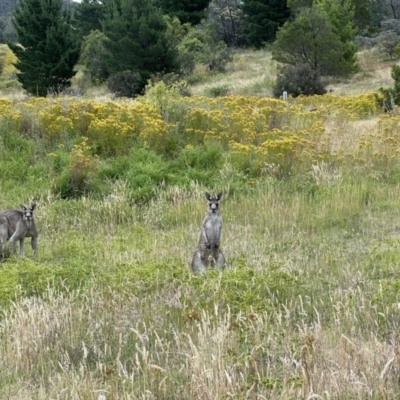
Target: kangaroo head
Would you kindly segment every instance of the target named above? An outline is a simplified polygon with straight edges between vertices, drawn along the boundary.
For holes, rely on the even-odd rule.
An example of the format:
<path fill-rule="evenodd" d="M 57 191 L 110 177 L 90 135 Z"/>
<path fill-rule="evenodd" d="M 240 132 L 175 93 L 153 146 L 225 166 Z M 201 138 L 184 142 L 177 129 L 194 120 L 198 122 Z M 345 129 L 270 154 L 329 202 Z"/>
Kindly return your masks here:
<path fill-rule="evenodd" d="M 218 213 L 219 209 L 219 202 L 222 198 L 223 197 L 223 193 L 222 192 L 218 193 L 216 197 L 214 198 L 207 192 L 205 192 L 205 198 L 207 199 L 208 203 L 208 211 L 211 213 Z"/>
<path fill-rule="evenodd" d="M 37 204 L 33 203 L 30 208 L 25 207 L 24 205 L 20 205 L 23 212 L 23 217 L 24 219 L 29 221 L 33 219 L 33 212 L 36 207 L 36 205 Z"/>

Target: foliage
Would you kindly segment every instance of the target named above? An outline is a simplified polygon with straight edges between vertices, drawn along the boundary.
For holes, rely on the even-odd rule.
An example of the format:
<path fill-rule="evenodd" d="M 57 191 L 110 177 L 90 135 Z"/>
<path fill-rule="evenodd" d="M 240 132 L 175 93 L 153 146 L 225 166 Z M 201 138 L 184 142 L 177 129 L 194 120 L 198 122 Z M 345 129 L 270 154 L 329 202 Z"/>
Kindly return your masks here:
<path fill-rule="evenodd" d="M 381 33 L 376 37 L 376 41 L 378 46 L 383 53 L 387 55 L 390 59 L 394 59 L 399 56 L 396 50 L 396 49 L 400 42 L 400 37 L 396 32 L 389 30 L 391 31 L 385 31 Z"/>
<path fill-rule="evenodd" d="M 383 107 L 387 111 L 392 111 L 395 106 L 400 106 L 400 66 L 393 65 L 391 71 L 391 76 L 394 81 L 394 86 L 391 88 L 379 88 L 380 95 L 377 95 L 376 98 L 379 105 Z"/>
<path fill-rule="evenodd" d="M 17 61 L 17 60 L 14 54 L 7 45 L 0 46 L 0 62 L 2 65 L 2 74 L 0 74 L 0 89 L 20 88 L 20 85 L 16 78 L 16 70 L 13 64 Z"/>
<path fill-rule="evenodd" d="M 242 9 L 240 7 L 242 1 L 236 0 L 212 0 L 208 7 L 207 19 L 217 32 L 220 39 L 224 41 L 229 47 L 235 47 L 243 42 L 243 37 L 242 33 L 243 27 L 243 20 L 244 18 Z"/>
<path fill-rule="evenodd" d="M 164 14 L 165 14 L 172 18 L 177 17 L 182 24 L 189 23 L 192 25 L 198 25 L 205 16 L 205 12 L 209 2 L 208 0 L 156 0 L 156 5 L 160 7 Z"/>
<path fill-rule="evenodd" d="M 190 90 L 186 82 L 179 80 L 170 82 L 165 82 L 165 80 L 150 80 L 146 88 L 145 95 L 139 99 L 139 100 L 152 106 L 157 109 L 158 112 L 167 123 L 171 121 L 177 121 L 184 116 L 186 109 L 182 103 L 183 97 L 190 96 Z"/>
<path fill-rule="evenodd" d="M 291 13 L 296 14 L 303 8 L 312 7 L 314 0 L 287 0 L 287 4 L 291 11 Z"/>
<path fill-rule="evenodd" d="M 189 23 L 181 23 L 177 17 L 171 17 L 167 15 L 164 15 L 164 20 L 166 24 L 166 35 L 172 47 L 176 47 L 193 28 Z"/>
<path fill-rule="evenodd" d="M 136 91 L 136 95 L 141 91 L 152 74 L 159 72 L 168 73 L 178 70 L 176 53 L 166 35 L 166 24 L 160 11 L 151 1 L 135 0 L 111 0 L 105 3 L 106 8 L 102 23 L 103 33 L 110 39 L 104 43 L 107 50 L 104 54 L 105 69 L 112 75 L 124 71 L 129 71 L 141 75 L 141 81 Z"/>
<path fill-rule="evenodd" d="M 98 30 L 92 30 L 87 36 L 83 37 L 81 48 L 79 63 L 84 67 L 85 73 L 89 75 L 92 83 L 98 84 L 104 82 L 109 75 L 105 62 L 105 55 L 107 51 L 105 43 L 108 39 L 103 33 Z"/>
<path fill-rule="evenodd" d="M 128 70 L 124 71 L 118 72 L 110 76 L 107 80 L 107 86 L 111 93 L 112 93 L 117 97 L 134 97 L 138 93 L 141 88 L 142 82 L 142 78 L 138 72 L 132 72 Z"/>
<path fill-rule="evenodd" d="M 101 1 L 97 0 L 83 0 L 74 6 L 74 11 L 73 16 L 73 20 L 74 26 L 76 26 L 80 33 L 80 37 L 84 37 L 90 35 L 92 31 L 101 31 L 101 21 L 103 14 L 103 5 Z"/>
<path fill-rule="evenodd" d="M 53 192 L 58 195 L 63 199 L 69 199 L 78 198 L 91 192 L 92 181 L 96 174 L 97 168 L 97 157 L 91 156 L 91 150 L 87 143 L 87 138 L 83 138 L 81 143 L 74 145 L 71 151 L 66 157 L 63 146 L 55 153 L 48 154 L 52 159 L 52 167 L 55 178 L 53 185 Z"/>
<path fill-rule="evenodd" d="M 9 42 L 14 43 L 18 40 L 17 39 L 16 33 L 11 20 L 11 16 L 3 17 L 0 16 L 0 43 L 4 43 Z"/>
<path fill-rule="evenodd" d="M 59 93 L 69 86 L 71 79 L 75 74 L 74 67 L 79 57 L 79 44 L 70 24 L 70 13 L 66 10 L 62 10 L 62 0 L 53 1 L 47 0 L 21 0 L 18 7 L 13 11 L 13 23 L 18 35 L 18 44 L 8 44 L 19 60 L 14 64 L 18 70 L 17 77 L 26 91 L 31 94 L 38 96 L 45 96 L 50 93 Z"/>
<path fill-rule="evenodd" d="M 213 27 L 209 24 L 205 23 L 190 31 L 177 47 L 178 51 L 178 56 L 180 61 L 182 72 L 187 75 L 194 71 L 196 64 L 203 64 L 210 70 L 224 71 L 226 65 L 231 59 L 231 53 L 225 43 L 217 38 Z"/>
<path fill-rule="evenodd" d="M 274 88 L 274 96 L 277 98 L 281 97 L 283 92 L 285 91 L 294 97 L 301 95 L 321 95 L 326 93 L 326 90 L 321 81 L 318 71 L 312 70 L 309 64 L 300 64 L 293 66 L 288 64 L 277 77 L 276 84 Z"/>
<path fill-rule="evenodd" d="M 306 8 L 301 10 L 294 21 L 286 22 L 284 26 L 278 31 L 277 38 L 272 47 L 273 57 L 279 62 L 292 65 L 308 63 L 313 71 L 319 71 L 321 75 L 346 75 L 353 65 L 348 63 L 344 56 L 344 50 L 339 37 L 334 33 L 325 13 L 317 8 Z"/>
<path fill-rule="evenodd" d="M 210 97 L 215 97 L 224 96 L 228 95 L 229 91 L 229 87 L 226 85 L 220 85 L 222 86 L 218 86 L 210 87 L 207 92 Z"/>
<path fill-rule="evenodd" d="M 351 0 L 354 7 L 354 24 L 360 34 L 367 33 L 372 33 L 377 28 L 373 24 L 372 5 L 373 3 L 368 0 Z"/>
<path fill-rule="evenodd" d="M 330 23 L 332 27 L 332 32 L 339 38 L 342 45 L 343 57 L 343 69 L 342 74 L 344 75 L 357 72 L 358 68 L 356 64 L 356 59 L 357 47 L 354 40 L 357 30 L 354 25 L 354 13 L 355 15 L 353 0 L 319 0 L 316 7 L 324 11 L 328 17 Z"/>
<path fill-rule="evenodd" d="M 247 44 L 259 48 L 261 47 L 266 43 L 274 42 L 278 28 L 282 26 L 290 18 L 290 10 L 287 6 L 286 1 L 276 0 L 245 0 L 241 6 L 244 16 L 244 20 L 243 33 Z"/>

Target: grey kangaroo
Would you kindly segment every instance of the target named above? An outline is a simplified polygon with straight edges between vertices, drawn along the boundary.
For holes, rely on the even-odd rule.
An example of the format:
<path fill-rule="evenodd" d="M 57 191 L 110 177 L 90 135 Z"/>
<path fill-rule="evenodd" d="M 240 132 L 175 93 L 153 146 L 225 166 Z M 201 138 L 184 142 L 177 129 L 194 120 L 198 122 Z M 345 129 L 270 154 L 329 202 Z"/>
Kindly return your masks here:
<path fill-rule="evenodd" d="M 9 224 L 8 218 L 5 216 L 0 216 L 0 249 L 2 256 L 3 260 L 4 259 L 6 250 L 6 243 L 9 238 L 10 238 L 11 234 L 11 230 Z"/>
<path fill-rule="evenodd" d="M 24 241 L 26 237 L 32 237 L 31 245 L 34 256 L 36 254 L 38 239 L 38 233 L 33 215 L 33 211 L 36 209 L 36 204 L 32 204 L 30 209 L 21 204 L 21 210 L 7 210 L 0 213 L 0 221 L 4 221 L 4 217 L 8 222 L 8 237 L 12 245 L 14 253 L 16 253 L 16 242 L 19 241 L 20 245 L 20 255 L 24 257 Z M 5 228 L 3 224 L 0 224 L 0 230 L 4 236 Z"/>
<path fill-rule="evenodd" d="M 222 219 L 219 213 L 219 203 L 223 196 L 221 192 L 214 198 L 206 191 L 205 196 L 208 202 L 208 211 L 203 221 L 198 245 L 193 255 L 191 266 L 192 272 L 197 275 L 202 274 L 213 264 L 215 268 L 221 270 L 225 268 L 225 258 L 220 246 L 222 231 Z"/>

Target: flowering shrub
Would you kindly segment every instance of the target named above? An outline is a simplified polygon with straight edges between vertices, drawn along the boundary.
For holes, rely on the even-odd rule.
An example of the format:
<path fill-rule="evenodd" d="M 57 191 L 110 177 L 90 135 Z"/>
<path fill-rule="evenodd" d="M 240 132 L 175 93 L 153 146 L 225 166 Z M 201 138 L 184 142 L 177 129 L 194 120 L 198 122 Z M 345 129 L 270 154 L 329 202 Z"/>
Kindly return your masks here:
<path fill-rule="evenodd" d="M 63 144 L 56 153 L 50 153 L 48 156 L 52 158 L 53 168 L 53 172 L 55 175 L 55 183 L 52 190 L 63 198 L 76 198 L 91 191 L 91 185 L 95 176 L 96 176 L 98 159 L 97 156 L 92 156 L 90 147 L 87 143 L 87 138 L 83 138 L 81 143 L 74 145 L 70 153 L 66 154 Z"/>
<path fill-rule="evenodd" d="M 180 83 L 167 86 L 161 81 L 148 86 L 146 95 L 134 101 L 128 100 L 102 102 L 69 98 L 32 99 L 15 104 L 1 99 L 0 115 L 10 119 L 15 129 L 26 130 L 27 126 L 51 146 L 62 144 L 67 149 L 73 149 L 73 144 L 85 137 L 85 143 L 91 153 L 104 157 L 127 156 L 133 146 L 141 146 L 161 154 L 175 156 L 190 146 L 201 146 L 211 143 L 217 143 L 221 150 L 230 153 L 230 158 L 238 170 L 255 176 L 263 174 L 271 165 L 285 175 L 301 170 L 320 160 L 334 159 L 341 161 L 347 158 L 354 160 L 357 156 L 363 164 L 367 156 L 377 157 L 378 161 L 386 157 L 397 159 L 397 131 L 398 122 L 395 116 L 385 116 L 380 122 L 382 137 L 374 133 L 372 144 L 373 152 L 365 153 L 369 137 L 361 137 L 357 153 L 349 154 L 349 149 L 331 145 L 332 135 L 345 136 L 347 127 L 351 122 L 378 115 L 379 111 L 373 94 L 342 97 L 329 94 L 321 96 L 299 97 L 286 102 L 278 99 L 234 96 L 215 98 L 182 96 Z M 326 125 L 335 124 L 335 132 L 331 132 Z M 21 127 L 20 120 L 26 121 Z"/>
<path fill-rule="evenodd" d="M 19 131 L 22 117 L 21 113 L 15 110 L 13 102 L 9 100 L 0 98 L 0 118 L 2 122 L 1 125 L 2 128 L 6 128 L 8 130 L 12 130 Z"/>

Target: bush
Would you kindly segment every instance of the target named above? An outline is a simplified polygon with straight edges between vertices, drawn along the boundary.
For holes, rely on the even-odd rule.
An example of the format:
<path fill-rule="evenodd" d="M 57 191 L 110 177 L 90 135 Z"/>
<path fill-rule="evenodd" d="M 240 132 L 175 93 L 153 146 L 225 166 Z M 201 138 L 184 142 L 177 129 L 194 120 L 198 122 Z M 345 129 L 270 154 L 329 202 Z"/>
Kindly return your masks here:
<path fill-rule="evenodd" d="M 188 147 L 183 150 L 180 155 L 177 161 L 180 168 L 186 171 L 193 168 L 200 170 L 219 170 L 223 163 L 223 151 L 221 147 L 217 145 L 213 145 L 205 145 L 193 147 Z"/>
<path fill-rule="evenodd" d="M 319 72 L 312 69 L 309 64 L 298 64 L 294 66 L 288 64 L 277 77 L 276 84 L 273 90 L 274 97 L 279 98 L 282 94 L 285 91 L 294 97 L 301 95 L 321 95 L 327 93 L 321 81 Z"/>
<path fill-rule="evenodd" d="M 379 88 L 380 94 L 376 95 L 376 99 L 379 105 L 383 107 L 385 111 L 389 112 L 392 111 L 395 105 L 400 106 L 400 66 L 396 65 L 392 66 L 391 75 L 394 81 L 394 88 Z"/>
<path fill-rule="evenodd" d="M 84 66 L 85 73 L 89 75 L 92 83 L 102 83 L 108 78 L 109 74 L 104 58 L 107 56 L 106 43 L 109 39 L 104 34 L 97 30 L 95 30 L 83 38 L 79 63 Z"/>
<path fill-rule="evenodd" d="M 209 70 L 224 71 L 226 65 L 232 58 L 231 51 L 223 41 L 219 41 L 216 36 L 216 33 L 210 25 L 205 24 L 197 27 L 197 28 L 189 32 L 187 36 L 182 41 L 177 48 L 178 50 L 178 56 L 181 67 L 181 71 L 184 75 L 188 75 L 194 71 L 196 64 L 204 64 Z"/>
<path fill-rule="evenodd" d="M 388 55 L 390 59 L 396 58 L 397 56 L 396 52 L 396 48 L 400 41 L 400 36 L 394 31 L 385 31 L 387 32 L 383 32 L 376 38 L 378 46 L 381 52 Z"/>
<path fill-rule="evenodd" d="M 110 91 L 117 97 L 133 97 L 138 94 L 142 85 L 142 79 L 139 73 L 128 70 L 116 73 L 110 76 L 107 81 L 107 86 Z"/>
<path fill-rule="evenodd" d="M 209 88 L 206 92 L 209 97 L 214 97 L 227 96 L 229 93 L 229 86 L 227 85 L 219 85 L 221 86 L 216 86 Z"/>
<path fill-rule="evenodd" d="M 72 150 L 67 157 L 65 153 L 61 148 L 57 153 L 48 154 L 53 159 L 52 164 L 53 171 L 55 175 L 55 180 L 53 186 L 53 192 L 64 199 L 78 198 L 93 191 L 93 181 L 97 173 L 97 166 L 98 160 L 96 156 L 92 156 L 90 147 L 87 144 L 87 140 L 85 137 L 81 143 L 73 146 Z"/>

